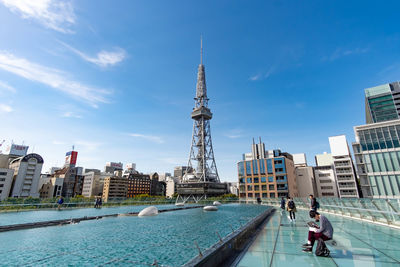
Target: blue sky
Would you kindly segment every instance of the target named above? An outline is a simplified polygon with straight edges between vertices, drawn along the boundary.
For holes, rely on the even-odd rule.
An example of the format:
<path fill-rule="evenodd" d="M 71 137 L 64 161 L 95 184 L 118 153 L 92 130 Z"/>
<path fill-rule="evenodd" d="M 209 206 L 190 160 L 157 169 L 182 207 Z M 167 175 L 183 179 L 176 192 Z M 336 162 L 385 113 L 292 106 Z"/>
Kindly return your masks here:
<path fill-rule="evenodd" d="M 249 152 L 252 138 L 261 136 L 268 149 L 278 148 L 291 153 L 306 153 L 310 164 L 314 164 L 313 155 L 329 150 L 328 136 L 346 134 L 349 142 L 354 140 L 353 126 L 365 123 L 363 89 L 400 79 L 400 39 L 398 13 L 400 3 L 396 1 L 305 1 L 71 1 L 36 0 L 34 4 L 27 0 L 0 0 L 0 138 L 17 143 L 25 142 L 30 148 L 44 157 L 46 168 L 62 165 L 65 153 L 74 145 L 79 152 L 78 164 L 88 168 L 102 168 L 107 161 L 135 162 L 139 171 L 173 172 L 173 166 L 186 165 L 190 147 L 192 128 L 190 113 L 194 104 L 196 73 L 199 62 L 199 40 L 202 33 L 204 41 L 204 59 L 210 107 L 214 114 L 211 127 L 216 163 L 222 181 L 237 181 L 236 163 L 244 152 Z"/>

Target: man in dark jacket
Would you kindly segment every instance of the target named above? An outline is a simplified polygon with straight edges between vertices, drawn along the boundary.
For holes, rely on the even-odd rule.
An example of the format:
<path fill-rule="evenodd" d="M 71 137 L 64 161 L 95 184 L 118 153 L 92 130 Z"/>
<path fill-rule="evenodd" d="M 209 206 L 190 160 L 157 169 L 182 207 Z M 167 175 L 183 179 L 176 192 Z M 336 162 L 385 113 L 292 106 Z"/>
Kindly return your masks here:
<path fill-rule="evenodd" d="M 317 202 L 316 200 L 312 194 L 310 194 L 309 197 L 311 201 L 310 204 L 310 209 L 316 212 L 317 210 Z"/>
<path fill-rule="evenodd" d="M 320 226 L 318 227 L 310 227 L 309 230 L 308 237 L 308 241 L 307 243 L 302 245 L 303 249 L 303 252 L 312 252 L 312 249 L 315 242 L 315 240 L 321 239 L 325 241 L 328 240 L 332 239 L 334 230 L 330 222 L 325 216 L 321 215 L 317 212 L 316 212 L 312 210 L 309 213 L 310 217 L 315 219 L 315 220 L 320 222 Z"/>

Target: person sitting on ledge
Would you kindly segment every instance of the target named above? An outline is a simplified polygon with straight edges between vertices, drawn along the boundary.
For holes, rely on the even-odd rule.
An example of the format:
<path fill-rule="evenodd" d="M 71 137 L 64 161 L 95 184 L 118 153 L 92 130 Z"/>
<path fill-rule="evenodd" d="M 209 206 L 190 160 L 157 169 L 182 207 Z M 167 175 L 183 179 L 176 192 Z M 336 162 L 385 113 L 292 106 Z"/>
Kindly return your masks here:
<path fill-rule="evenodd" d="M 307 243 L 302 245 L 303 249 L 303 252 L 312 252 L 313 246 L 315 242 L 315 240 L 321 239 L 325 241 L 330 240 L 332 239 L 334 230 L 329 220 L 324 216 L 319 214 L 318 212 L 311 210 L 309 213 L 310 217 L 315 219 L 316 222 L 320 221 L 320 227 L 316 224 L 312 225 L 308 224 L 311 226 L 314 226 L 309 228 L 308 238 L 308 242 Z"/>

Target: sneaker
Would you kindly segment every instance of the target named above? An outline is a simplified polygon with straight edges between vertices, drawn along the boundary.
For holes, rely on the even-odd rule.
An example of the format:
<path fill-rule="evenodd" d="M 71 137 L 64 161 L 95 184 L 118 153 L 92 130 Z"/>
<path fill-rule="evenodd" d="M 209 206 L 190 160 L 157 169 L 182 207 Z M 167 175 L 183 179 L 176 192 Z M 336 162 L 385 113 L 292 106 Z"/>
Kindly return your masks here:
<path fill-rule="evenodd" d="M 307 248 L 311 247 L 311 244 L 306 243 L 302 245 L 303 248 Z"/>
<path fill-rule="evenodd" d="M 308 248 L 306 248 L 302 250 L 303 252 L 308 253 L 312 253 L 312 248 L 310 247 Z"/>

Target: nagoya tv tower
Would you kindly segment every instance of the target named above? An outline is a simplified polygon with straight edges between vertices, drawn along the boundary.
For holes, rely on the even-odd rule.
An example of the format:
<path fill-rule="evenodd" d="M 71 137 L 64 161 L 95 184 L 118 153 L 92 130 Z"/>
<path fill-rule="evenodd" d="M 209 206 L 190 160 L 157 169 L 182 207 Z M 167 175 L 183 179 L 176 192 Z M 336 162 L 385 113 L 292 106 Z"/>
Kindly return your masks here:
<path fill-rule="evenodd" d="M 195 103 L 191 116 L 194 121 L 191 146 L 188 163 L 188 169 L 183 178 L 183 182 L 177 186 L 178 194 L 183 198 L 184 202 L 191 197 L 197 202 L 199 200 L 204 197 L 219 195 L 226 193 L 226 185 L 220 182 L 215 161 L 212 143 L 210 127 L 210 121 L 212 118 L 212 114 L 208 106 L 207 88 L 205 78 L 205 68 L 203 64 L 203 53 L 202 40 L 201 38 L 200 61 L 198 68 Z"/>

